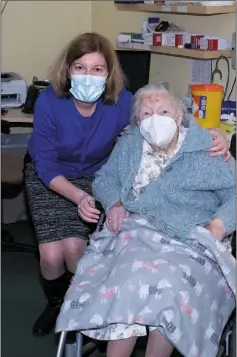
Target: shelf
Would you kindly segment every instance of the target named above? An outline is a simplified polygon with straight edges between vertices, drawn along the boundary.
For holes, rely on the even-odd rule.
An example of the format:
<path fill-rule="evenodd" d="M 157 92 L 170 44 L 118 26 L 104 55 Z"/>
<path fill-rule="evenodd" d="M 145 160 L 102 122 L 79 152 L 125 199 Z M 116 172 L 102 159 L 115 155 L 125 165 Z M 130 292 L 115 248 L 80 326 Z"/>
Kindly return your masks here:
<path fill-rule="evenodd" d="M 216 59 L 222 55 L 229 58 L 230 57 L 232 52 L 227 50 L 221 51 L 206 51 L 196 50 L 181 48 L 166 46 L 151 46 L 151 52 L 161 54 L 180 57 L 198 59 L 203 60 L 207 60 Z M 146 51 L 148 50 L 129 48 L 121 47 L 117 47 L 118 50 L 137 51 Z"/>
<path fill-rule="evenodd" d="M 226 57 L 231 57 L 231 51 L 206 51 L 196 50 L 181 48 L 165 46 L 159 46 L 161 47 L 156 46 L 152 46 L 151 52 L 169 55 L 190 58 L 202 59 L 205 60 L 216 59 L 222 55 Z"/>
<path fill-rule="evenodd" d="M 137 11 L 146 12 L 169 13 L 184 14 L 195 15 L 199 15 L 203 16 L 208 15 L 208 16 L 212 15 L 236 13 L 236 5 L 230 6 L 211 6 L 189 5 L 169 5 L 147 4 L 121 4 L 115 3 L 117 10 L 122 11 Z"/>

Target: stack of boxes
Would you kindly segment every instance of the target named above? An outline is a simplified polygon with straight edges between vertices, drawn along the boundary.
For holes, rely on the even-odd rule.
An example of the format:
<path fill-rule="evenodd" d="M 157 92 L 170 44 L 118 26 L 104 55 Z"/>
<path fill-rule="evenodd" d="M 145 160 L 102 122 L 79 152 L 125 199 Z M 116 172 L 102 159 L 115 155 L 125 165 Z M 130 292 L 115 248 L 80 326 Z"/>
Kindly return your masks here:
<path fill-rule="evenodd" d="M 148 33 L 143 36 L 137 33 L 120 33 L 117 38 L 117 47 L 128 48 L 140 49 L 147 50 L 151 50 L 151 46 L 168 46 L 182 48 L 186 47 L 191 49 L 207 51 L 226 50 L 231 50 L 232 46 L 231 40 L 226 38 L 221 38 L 200 34 L 193 34 L 185 32 L 165 32 L 161 33 Z"/>
<path fill-rule="evenodd" d="M 224 50 L 231 50 L 232 46 L 231 39 L 223 38 L 197 33 L 189 33 L 184 31 L 170 32 L 171 31 L 157 32 L 155 30 L 156 26 L 160 23 L 160 19 L 156 17 L 149 17 L 148 20 L 142 22 L 141 34 L 137 33 L 120 33 L 117 38 L 117 47 L 139 49 L 147 50 L 151 50 L 151 46 L 168 46 L 182 48 L 187 48 L 197 50 L 209 51 Z"/>
<path fill-rule="evenodd" d="M 152 46 L 169 46 L 181 48 L 188 44 L 190 49 L 195 49 L 212 51 L 219 50 L 231 50 L 232 45 L 231 43 L 231 39 L 221 38 L 206 35 L 202 34 L 194 34 L 186 32 L 162 32 L 160 33 L 155 33 L 151 34 L 151 33 L 147 34 L 144 39 L 144 44 Z"/>

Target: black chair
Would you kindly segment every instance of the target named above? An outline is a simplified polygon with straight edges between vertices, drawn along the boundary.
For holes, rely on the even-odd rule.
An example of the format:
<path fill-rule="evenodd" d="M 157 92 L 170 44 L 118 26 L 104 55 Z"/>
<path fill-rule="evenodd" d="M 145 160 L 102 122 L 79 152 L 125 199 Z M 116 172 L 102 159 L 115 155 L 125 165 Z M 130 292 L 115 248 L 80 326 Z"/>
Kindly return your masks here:
<path fill-rule="evenodd" d="M 3 222 L 3 199 L 5 198 L 10 199 L 14 198 L 24 189 L 23 166 L 24 149 L 14 149 L 14 151 L 8 147 L 6 149 L 2 143 L 1 158 L 1 228 L 2 238 L 1 242 L 2 252 L 9 251 L 14 252 L 18 252 L 37 253 L 37 247 L 33 245 L 26 244 L 15 242 L 14 237 L 10 233 L 7 228 L 7 227 Z M 6 121 L 2 121 L 2 128 L 1 132 L 6 135 L 10 135 L 10 124 Z"/>

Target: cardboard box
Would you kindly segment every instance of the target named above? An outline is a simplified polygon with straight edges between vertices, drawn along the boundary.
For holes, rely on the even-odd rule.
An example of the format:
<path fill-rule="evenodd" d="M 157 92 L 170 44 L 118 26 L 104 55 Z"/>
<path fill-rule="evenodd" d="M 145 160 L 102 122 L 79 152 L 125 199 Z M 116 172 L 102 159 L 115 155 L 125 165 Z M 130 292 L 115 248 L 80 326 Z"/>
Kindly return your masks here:
<path fill-rule="evenodd" d="M 133 48 L 136 49 L 142 49 L 142 43 L 134 42 L 132 42 Z"/>
<path fill-rule="evenodd" d="M 191 35 L 190 33 L 182 32 L 178 32 L 176 33 L 175 34 L 175 46 L 177 47 L 181 45 L 183 46 L 188 43 L 191 43 Z"/>
<path fill-rule="evenodd" d="M 175 46 L 175 33 L 173 32 L 161 32 L 159 33 L 154 33 L 153 36 L 153 46 Z"/>
<path fill-rule="evenodd" d="M 201 43 L 201 39 L 202 39 L 206 36 L 204 35 L 191 35 L 191 48 L 194 49 L 200 49 Z"/>
<path fill-rule="evenodd" d="M 162 40 L 162 33 L 154 33 L 153 36 L 153 46 L 161 46 L 163 45 Z"/>
<path fill-rule="evenodd" d="M 145 45 L 149 45 L 152 46 L 153 44 L 153 34 L 149 33 L 147 34 L 145 34 L 144 39 L 144 43 Z"/>
<path fill-rule="evenodd" d="M 158 33 L 154 33 L 153 36 L 153 46 L 168 46 L 177 47 L 180 45 L 184 45 L 187 43 L 191 43 L 191 34 L 184 32 L 162 32 Z"/>
<path fill-rule="evenodd" d="M 162 37 L 162 45 L 166 46 L 170 46 L 174 47 L 175 45 L 175 33 L 173 32 L 166 32 L 168 33 L 164 33 Z"/>
<path fill-rule="evenodd" d="M 216 37 L 204 36 L 205 37 L 200 40 L 200 49 L 203 50 L 215 51 L 216 50 L 231 50 L 232 46 L 231 39 L 221 38 Z"/>

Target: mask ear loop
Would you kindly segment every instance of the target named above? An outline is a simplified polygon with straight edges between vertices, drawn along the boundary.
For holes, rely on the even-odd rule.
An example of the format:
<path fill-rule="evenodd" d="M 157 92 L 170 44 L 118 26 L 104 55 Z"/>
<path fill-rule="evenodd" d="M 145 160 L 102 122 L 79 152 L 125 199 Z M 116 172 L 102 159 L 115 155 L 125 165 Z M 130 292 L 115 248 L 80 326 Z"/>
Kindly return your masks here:
<path fill-rule="evenodd" d="M 182 119 L 178 125 L 177 121 L 177 118 L 179 114 L 180 111 L 181 113 L 182 108 L 179 108 L 176 113 L 174 118 L 173 119 L 178 126 L 180 126 L 182 122 Z"/>

